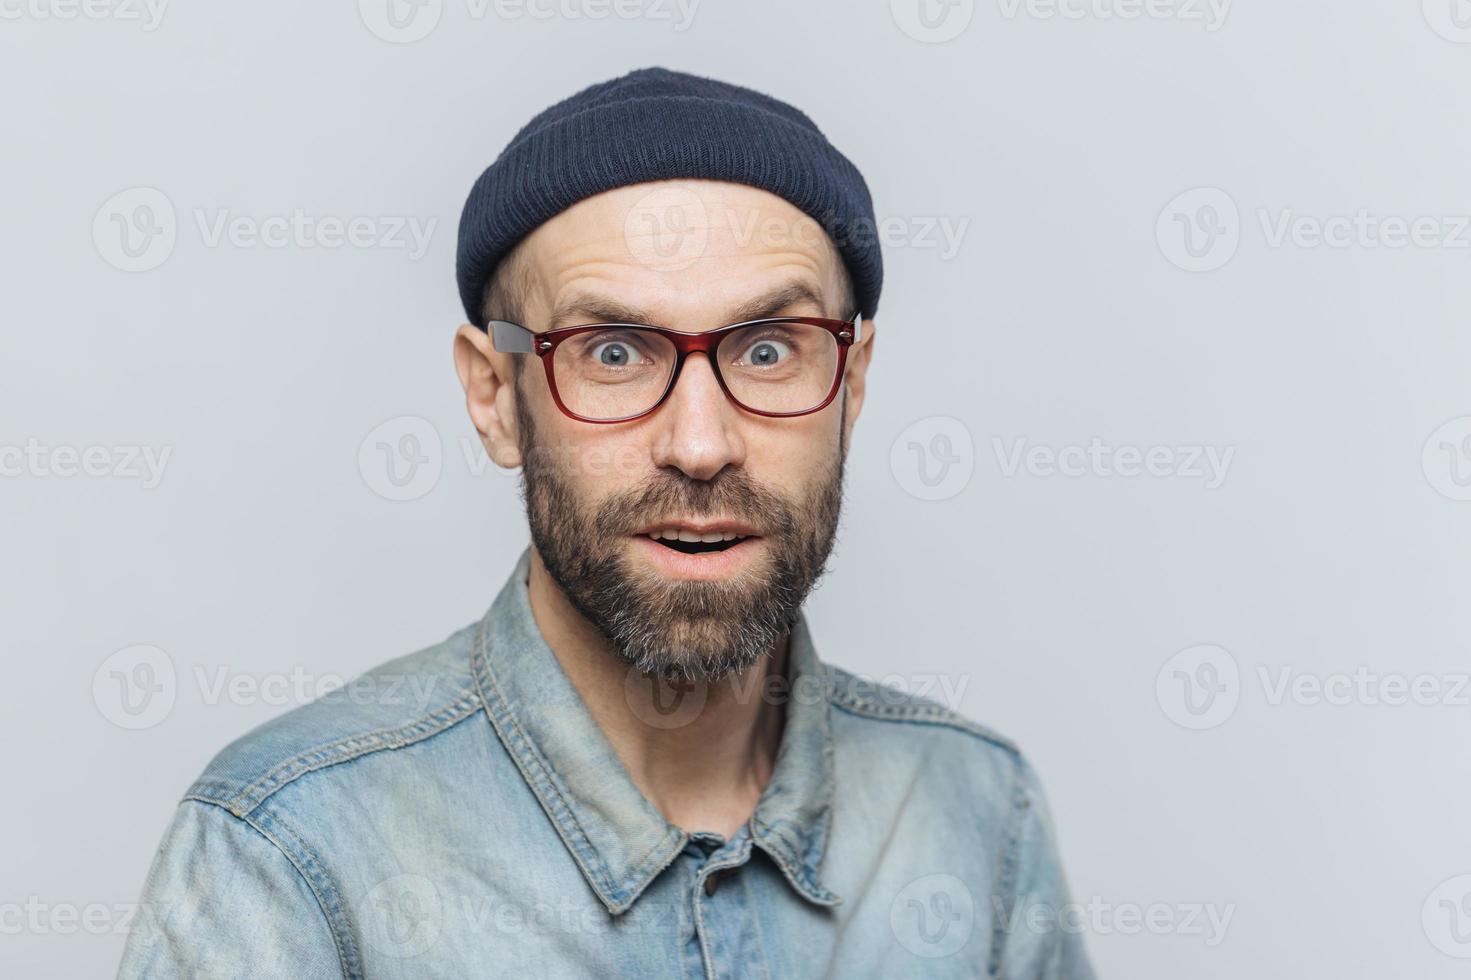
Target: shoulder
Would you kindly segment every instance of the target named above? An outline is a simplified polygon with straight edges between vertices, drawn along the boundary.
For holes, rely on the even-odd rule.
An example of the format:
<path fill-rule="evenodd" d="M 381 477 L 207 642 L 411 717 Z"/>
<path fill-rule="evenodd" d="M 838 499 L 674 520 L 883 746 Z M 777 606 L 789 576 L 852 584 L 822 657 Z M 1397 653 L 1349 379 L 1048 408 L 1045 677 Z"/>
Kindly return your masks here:
<path fill-rule="evenodd" d="M 440 643 L 384 663 L 318 699 L 294 709 L 256 728 L 218 752 L 184 797 L 220 805 L 239 818 L 249 814 L 280 789 L 310 774 L 372 754 L 405 747 L 428 740 L 475 714 L 481 706 L 471 670 L 471 648 L 478 631 L 474 623 L 458 631 Z"/>
<path fill-rule="evenodd" d="M 931 682 L 907 677 L 904 687 L 864 677 L 825 664 L 836 746 L 867 768 L 882 765 L 890 772 L 922 771 L 942 776 L 953 790 L 981 794 L 1014 806 L 1025 806 L 1041 792 L 1037 778 L 1022 750 L 1012 739 L 949 708 L 939 698 L 953 700 L 958 695 L 937 678 Z"/>
<path fill-rule="evenodd" d="M 921 738 L 943 732 L 955 733 L 965 737 L 959 741 L 972 746 L 978 752 L 1020 759 L 1020 751 L 1014 742 L 995 731 L 971 720 L 944 705 L 934 697 L 945 692 L 939 678 L 911 684 L 912 690 L 881 681 L 863 677 L 831 665 L 826 665 L 829 700 L 833 707 L 850 716 L 901 730 L 912 727 L 912 734 Z"/>

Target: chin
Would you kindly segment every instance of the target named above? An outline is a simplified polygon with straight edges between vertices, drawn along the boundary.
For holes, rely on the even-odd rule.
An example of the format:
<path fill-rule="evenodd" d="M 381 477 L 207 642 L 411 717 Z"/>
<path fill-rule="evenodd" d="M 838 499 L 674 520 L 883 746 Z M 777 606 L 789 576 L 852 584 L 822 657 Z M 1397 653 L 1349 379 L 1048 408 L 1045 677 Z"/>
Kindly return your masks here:
<path fill-rule="evenodd" d="M 667 680 L 697 680 L 713 682 L 750 668 L 770 652 L 773 638 L 765 631 L 723 621 L 697 620 L 672 620 L 656 622 L 647 619 L 632 628 L 618 631 L 617 643 L 621 658 L 641 672 Z"/>

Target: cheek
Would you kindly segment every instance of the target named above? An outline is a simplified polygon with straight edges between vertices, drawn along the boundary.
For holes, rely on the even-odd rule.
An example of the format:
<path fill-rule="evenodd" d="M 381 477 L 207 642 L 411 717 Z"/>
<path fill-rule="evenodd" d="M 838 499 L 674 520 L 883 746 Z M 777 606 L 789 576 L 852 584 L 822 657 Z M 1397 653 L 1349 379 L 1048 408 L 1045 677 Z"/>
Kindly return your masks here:
<path fill-rule="evenodd" d="M 594 425 L 569 418 L 555 405 L 539 362 L 528 365 L 520 381 L 517 408 L 527 423 L 523 425 L 523 440 L 531 443 L 523 448 L 528 464 L 537 465 L 541 472 L 574 491 L 581 502 L 597 501 L 606 495 L 609 487 L 631 478 L 648 468 L 648 453 L 630 445 L 627 434 L 617 432 L 618 427 Z"/>
<path fill-rule="evenodd" d="M 826 480 L 835 464 L 839 449 L 840 417 L 835 404 L 819 413 L 794 419 L 770 420 L 746 433 L 747 455 L 745 469 L 757 482 L 780 492 L 789 499 L 804 495 L 812 488 Z"/>
<path fill-rule="evenodd" d="M 539 441 L 546 444 L 542 452 L 554 460 L 558 479 L 587 506 L 594 507 L 616 496 L 625 495 L 643 485 L 656 474 L 651 448 L 615 426 L 601 426 L 578 422 L 559 415 L 544 428 L 538 430 Z"/>

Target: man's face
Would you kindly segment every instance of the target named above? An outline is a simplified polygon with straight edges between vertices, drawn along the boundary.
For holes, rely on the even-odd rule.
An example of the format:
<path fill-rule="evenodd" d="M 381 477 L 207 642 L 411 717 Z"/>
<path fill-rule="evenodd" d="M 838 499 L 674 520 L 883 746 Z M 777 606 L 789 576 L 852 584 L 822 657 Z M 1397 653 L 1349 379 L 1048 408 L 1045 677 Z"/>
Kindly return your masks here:
<path fill-rule="evenodd" d="M 748 413 L 727 400 L 704 354 L 690 355 L 669 398 L 650 417 L 602 426 L 568 418 L 554 404 L 540 359 L 526 354 L 515 385 L 507 355 L 486 353 L 487 363 L 502 381 L 482 429 L 498 463 L 523 466 L 523 487 L 534 546 L 546 570 L 577 610 L 609 638 L 621 657 L 647 673 L 712 680 L 748 667 L 773 648 L 791 625 L 830 554 L 838 518 L 846 440 L 862 401 L 871 325 L 865 324 L 863 344 L 849 351 L 843 394 L 819 412 L 794 418 L 767 418 Z M 637 322 L 684 331 L 703 331 L 755 318 L 784 315 L 844 318 L 853 313 L 840 258 L 818 225 L 782 198 L 742 185 L 702 180 L 633 185 L 586 199 L 535 230 L 519 247 L 521 320 L 532 331 L 599 322 Z M 475 416 L 476 384 L 466 384 Z M 456 356 L 474 358 L 461 343 Z"/>

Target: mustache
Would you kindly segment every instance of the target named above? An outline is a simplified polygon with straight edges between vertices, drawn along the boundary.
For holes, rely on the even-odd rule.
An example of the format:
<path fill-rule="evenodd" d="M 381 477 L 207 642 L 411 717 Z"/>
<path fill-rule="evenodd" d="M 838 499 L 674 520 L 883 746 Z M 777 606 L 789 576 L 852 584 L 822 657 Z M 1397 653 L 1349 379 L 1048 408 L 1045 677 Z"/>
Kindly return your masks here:
<path fill-rule="evenodd" d="M 710 480 L 696 480 L 676 471 L 651 479 L 635 490 L 616 495 L 600 504 L 596 514 L 596 526 L 608 533 L 622 535 L 634 533 L 659 519 L 674 516 L 692 519 L 733 519 L 748 524 L 765 537 L 784 537 L 796 533 L 800 523 L 794 508 L 785 497 L 761 485 L 742 470 L 726 469 Z"/>

